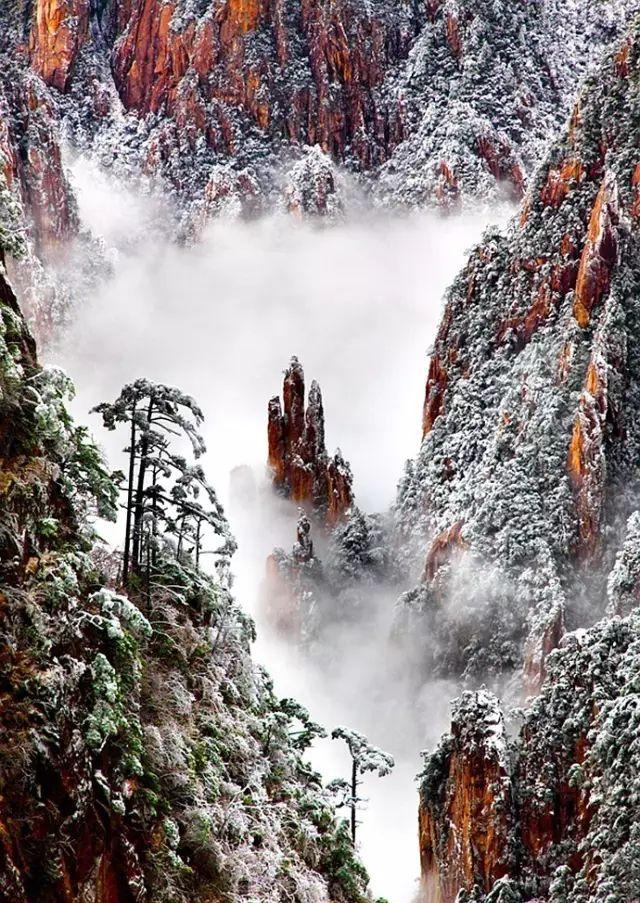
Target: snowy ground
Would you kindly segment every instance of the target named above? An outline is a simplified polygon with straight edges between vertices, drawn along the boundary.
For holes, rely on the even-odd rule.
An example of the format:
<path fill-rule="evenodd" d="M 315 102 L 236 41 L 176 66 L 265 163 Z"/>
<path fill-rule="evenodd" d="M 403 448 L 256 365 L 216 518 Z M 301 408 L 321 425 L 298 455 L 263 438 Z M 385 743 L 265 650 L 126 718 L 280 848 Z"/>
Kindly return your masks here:
<path fill-rule="evenodd" d="M 145 204 L 109 182 L 82 160 L 74 168 L 84 222 L 114 248 L 114 275 L 78 313 L 73 329 L 50 362 L 64 366 L 79 386 L 74 413 L 92 426 L 116 467 L 123 438 L 101 432 L 97 419 L 86 416 L 91 405 L 115 397 L 123 383 L 141 376 L 178 385 L 196 397 L 206 413 L 207 472 L 226 502 L 231 469 L 240 464 L 252 466 L 258 483 L 263 479 L 266 450 L 266 408 L 269 397 L 280 391 L 282 371 L 293 353 L 301 358 L 308 380 L 317 379 L 323 389 L 329 451 L 339 445 L 355 471 L 357 500 L 364 510 L 381 510 L 391 503 L 404 460 L 417 452 L 428 349 L 437 327 L 444 290 L 464 261 L 465 253 L 493 217 L 488 212 L 442 220 L 426 215 L 367 219 L 322 229 L 273 218 L 257 224 L 216 223 L 201 246 L 186 251 L 167 246 L 148 225 L 154 214 Z M 255 656 L 273 672 L 280 695 L 296 695 L 327 728 L 341 723 L 362 731 L 398 759 L 393 776 L 368 782 L 369 807 L 362 815 L 361 849 L 377 895 L 384 895 L 393 903 L 409 903 L 415 890 L 418 873 L 416 775 L 420 749 L 432 744 L 447 722 L 449 687 L 425 686 L 418 710 L 403 703 L 403 680 L 383 657 L 383 644 L 393 599 L 377 606 L 366 635 L 338 638 L 331 673 L 322 674 L 261 632 Z M 294 514 L 269 505 L 231 510 L 231 522 L 241 546 L 235 563 L 237 596 L 261 624 L 258 597 L 266 555 L 274 545 L 292 546 Z M 328 780 L 344 773 L 345 763 L 338 744 L 325 741 L 314 750 L 314 761 Z"/>

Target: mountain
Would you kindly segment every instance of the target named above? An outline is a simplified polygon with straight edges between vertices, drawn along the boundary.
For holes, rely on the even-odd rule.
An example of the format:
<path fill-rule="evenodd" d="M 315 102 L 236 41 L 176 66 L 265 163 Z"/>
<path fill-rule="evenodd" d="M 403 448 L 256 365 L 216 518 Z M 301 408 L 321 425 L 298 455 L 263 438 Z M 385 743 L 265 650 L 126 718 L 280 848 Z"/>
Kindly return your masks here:
<path fill-rule="evenodd" d="M 426 900 L 446 903 L 473 901 L 477 903 L 520 903 L 545 900 L 549 903 L 638 899 L 640 893 L 638 831 L 638 662 L 640 627 L 637 608 L 629 617 L 607 619 L 590 629 L 569 634 L 561 649 L 550 655 L 547 678 L 539 695 L 525 713 L 518 731 L 510 738 L 498 699 L 486 690 L 466 693 L 454 706 L 451 730 L 427 761 L 421 780 L 420 823 L 421 858 Z"/>
<path fill-rule="evenodd" d="M 524 710 L 509 710 L 487 689 L 469 690 L 454 704 L 450 732 L 427 758 L 421 780 L 420 841 L 425 896 L 428 901 L 549 901 L 567 903 L 639 899 L 636 748 L 638 725 L 638 440 L 639 318 L 638 190 L 640 168 L 637 135 L 640 31 L 636 25 L 580 92 L 568 125 L 532 181 L 519 215 L 504 235 L 487 235 L 450 291 L 426 381 L 423 448 L 400 496 L 399 518 L 432 536 L 421 585 L 405 598 L 407 622 L 421 630 L 430 664 L 442 673 L 461 673 L 472 684 L 496 678 L 524 665 L 525 687 L 532 697 Z"/>
<path fill-rule="evenodd" d="M 79 293 L 90 284 L 90 268 L 100 269 L 100 248 L 82 233 L 76 203 L 63 162 L 59 133 L 54 106 L 46 86 L 36 77 L 26 72 L 4 53 L 0 42 L 0 53 L 3 63 L 0 79 L 0 210 L 6 247 L 8 268 L 34 332 L 43 339 L 53 336 L 62 326 Z"/>
<path fill-rule="evenodd" d="M 504 197 L 520 201 L 531 175 L 543 158 L 549 141 L 559 132 L 569 111 L 579 79 L 598 61 L 606 45 L 622 35 L 635 10 L 633 4 L 574 4 L 466 1 L 428 4 L 428 20 L 413 45 L 407 61 L 394 80 L 393 92 L 403 100 L 404 138 L 378 172 L 378 190 L 385 202 L 410 206 L 435 203 L 450 210 L 477 198 L 495 203 Z"/>
<path fill-rule="evenodd" d="M 439 671 L 476 677 L 520 667 L 526 639 L 528 675 L 533 688 L 544 674 L 544 657 L 566 629 L 604 613 L 606 580 L 625 535 L 625 522 L 637 506 L 637 428 L 634 414 L 638 401 L 637 317 L 638 271 L 637 258 L 638 170 L 634 128 L 637 33 L 635 28 L 581 91 L 566 129 L 534 177 L 519 216 L 504 234 L 487 234 L 450 290 L 429 367 L 423 415 L 424 439 L 419 457 L 404 479 L 396 514 L 403 531 L 428 538 L 421 584 L 405 598 L 405 618 L 423 628 L 428 657 Z"/>
<path fill-rule="evenodd" d="M 412 2 L 288 0 L 1 0 L 0 5 L 0 657 L 0 898 L 13 901 L 356 901 L 367 900 L 367 875 L 304 752 L 320 729 L 294 700 L 277 698 L 268 675 L 251 661 L 252 623 L 232 599 L 228 554 L 219 552 L 215 576 L 206 576 L 182 547 L 184 523 L 171 525 L 178 542 L 148 534 L 147 570 L 127 586 L 89 527 L 93 514 L 115 514 L 116 484 L 93 444 L 67 413 L 70 385 L 60 372 L 41 370 L 13 285 L 40 340 L 50 340 L 91 283 L 109 271 L 103 245 L 83 229 L 66 160 L 79 152 L 169 207 L 173 240 L 196 241 L 211 217 L 284 213 L 340 217 L 358 192 L 368 206 L 461 208 L 478 200 L 522 199 L 520 214 L 505 231 L 488 231 L 449 291 L 426 380 L 421 450 L 407 466 L 391 516 L 366 516 L 355 504 L 348 464 L 325 450 L 322 393 L 314 382 L 307 397 L 301 365 L 294 358 L 285 375 L 284 396 L 269 405 L 269 462 L 276 491 L 304 507 L 291 554 L 278 549 L 269 560 L 271 622 L 292 641 L 313 646 L 327 624 L 350 638 L 411 581 L 399 600 L 393 638 L 419 687 L 425 680 L 455 680 L 466 690 L 453 707 L 451 731 L 426 759 L 420 785 L 420 844 L 424 895 L 428 903 L 638 900 L 637 673 L 640 583 L 639 446 L 640 161 L 637 132 L 640 25 L 626 31 L 633 3 Z M 139 518 L 165 500 L 141 478 Z M 617 40 L 596 72 L 591 58 Z"/>
<path fill-rule="evenodd" d="M 44 0 L 17 4 L 4 1 L 1 9 L 4 53 L 15 65 L 11 80 L 35 73 L 48 88 L 53 119 L 64 124 L 64 132 L 78 146 L 89 147 L 105 165 L 155 179 L 183 205 L 185 231 L 197 230 L 200 219 L 223 209 L 254 211 L 304 195 L 304 188 L 321 169 L 330 194 L 337 192 L 334 163 L 379 184 L 381 197 L 410 204 L 456 202 L 462 197 L 497 197 L 499 182 L 518 197 L 546 142 L 563 121 L 576 81 L 599 50 L 623 32 L 632 3 L 574 4 L 570 9 L 559 3 L 405 3 L 395 5 L 344 0 L 335 5 L 313 0 L 299 7 L 291 3 L 238 0 L 209 4 L 182 0 L 109 0 L 94 7 L 86 0 Z"/>
<path fill-rule="evenodd" d="M 551 136 L 561 127 L 578 79 L 606 45 L 622 33 L 633 10 L 632 0 L 608 0 L 600 4 L 543 2 L 400 3 L 310 0 L 304 4 L 247 0 L 207 3 L 190 0 L 111 0 L 95 5 L 86 0 L 4 0 L 0 5 L 0 157 L 5 180 L 18 207 L 27 263 L 19 266 L 9 255 L 11 276 L 40 345 L 54 340 L 75 307 L 108 270 L 108 255 L 80 223 L 67 163 L 75 153 L 90 156 L 119 179 L 162 201 L 173 239 L 196 240 L 213 216 L 254 216 L 280 210 L 296 216 L 341 217 L 348 207 L 433 205 L 448 207 L 520 197 Z"/>

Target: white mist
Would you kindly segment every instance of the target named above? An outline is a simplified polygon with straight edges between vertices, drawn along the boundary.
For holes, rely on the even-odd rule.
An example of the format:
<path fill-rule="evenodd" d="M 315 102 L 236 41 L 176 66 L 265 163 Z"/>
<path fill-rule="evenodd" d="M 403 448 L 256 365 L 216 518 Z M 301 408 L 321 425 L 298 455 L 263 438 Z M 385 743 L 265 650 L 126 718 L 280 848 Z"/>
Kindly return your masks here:
<path fill-rule="evenodd" d="M 114 274 L 76 314 L 74 325 L 52 362 L 64 366 L 79 387 L 74 414 L 89 424 L 116 467 L 124 437 L 107 433 L 86 413 L 95 403 L 115 397 L 123 384 L 141 376 L 177 385 L 197 398 L 205 412 L 206 471 L 226 503 L 231 469 L 240 464 L 250 464 L 261 481 L 266 457 L 266 410 L 269 397 L 280 392 L 283 371 L 293 353 L 302 361 L 308 381 L 318 379 L 323 391 L 329 452 L 339 445 L 354 470 L 357 501 L 365 511 L 388 508 L 405 459 L 417 453 L 428 350 L 440 317 L 443 293 L 491 218 L 486 214 L 443 219 L 425 214 L 359 220 L 321 229 L 277 216 L 251 224 L 216 222 L 198 247 L 178 250 L 153 225 L 156 209 L 109 182 L 92 164 L 80 159 L 73 168 L 83 222 L 113 249 Z M 393 776 L 367 781 L 368 808 L 361 815 L 360 847 L 375 893 L 395 903 L 409 903 L 416 891 L 418 872 L 416 775 L 420 749 L 432 744 L 446 723 L 451 687 L 426 686 L 417 709 L 408 705 L 404 683 L 385 656 L 385 635 L 393 599 L 384 599 L 360 636 L 340 637 L 331 673 L 321 674 L 303 658 L 261 632 L 255 655 L 273 673 L 279 695 L 295 695 L 327 729 L 343 723 L 363 732 L 398 759 Z M 274 545 L 293 543 L 295 512 L 271 505 L 229 512 L 240 546 L 235 565 L 237 598 L 260 621 L 258 593 L 266 556 Z M 338 744 L 324 741 L 314 750 L 313 761 L 327 780 L 346 773 L 345 754 Z"/>

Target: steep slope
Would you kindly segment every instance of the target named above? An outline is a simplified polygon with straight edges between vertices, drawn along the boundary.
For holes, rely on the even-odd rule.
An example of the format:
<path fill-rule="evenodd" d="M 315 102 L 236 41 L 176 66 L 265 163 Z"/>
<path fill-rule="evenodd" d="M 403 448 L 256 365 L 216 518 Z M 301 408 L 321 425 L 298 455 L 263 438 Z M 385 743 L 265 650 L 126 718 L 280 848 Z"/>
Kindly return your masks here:
<path fill-rule="evenodd" d="M 565 132 L 532 182 L 520 215 L 505 234 L 487 236 L 452 289 L 429 368 L 423 419 L 424 439 L 420 458 L 407 474 L 399 510 L 400 523 L 431 536 L 422 585 L 406 598 L 408 622 L 424 628 L 432 663 L 440 670 L 464 674 L 472 682 L 519 666 L 524 656 L 526 688 L 537 695 L 524 711 L 506 711 L 487 689 L 466 693 L 454 704 L 451 731 L 427 759 L 420 790 L 420 842 L 424 895 L 427 903 L 507 903 L 635 900 L 640 897 L 637 779 L 639 596 L 638 433 L 639 324 L 638 171 L 637 121 L 640 31 L 636 25 L 582 91 Z M 585 625 L 607 613 L 594 627 L 565 633 L 566 625 Z"/>
<path fill-rule="evenodd" d="M 605 45 L 623 34 L 637 7 L 633 3 L 597 4 L 514 3 L 465 1 L 428 4 L 429 16 L 392 88 L 402 99 L 405 138 L 381 169 L 379 191 L 389 202 L 411 206 L 434 202 L 450 208 L 470 199 L 520 199 L 530 176 L 543 157 L 548 143 L 561 129 L 581 77 L 599 59 Z"/>
<path fill-rule="evenodd" d="M 312 213 L 340 210 L 341 181 L 332 164 L 376 178 L 382 165 L 379 196 L 396 204 L 453 204 L 467 197 L 499 198 L 502 188 L 518 197 L 547 140 L 563 120 L 577 80 L 601 48 L 622 32 L 635 4 L 629 0 L 567 6 L 551 0 L 523 5 L 515 2 L 415 3 L 308 2 L 299 7 L 287 2 L 220 2 L 195 4 L 184 0 L 136 0 L 127 4 L 112 0 L 94 7 L 86 0 L 40 0 L 32 4 L 4 4 L 0 12 L 19 65 L 28 65 L 49 86 L 74 141 L 95 151 L 105 164 L 152 176 L 188 208 L 184 231 L 195 231 L 208 216 L 223 211 L 252 213 L 275 205 L 302 207 Z"/>
<path fill-rule="evenodd" d="M 204 4 L 154 2 L 108 3 L 93 13 L 87 0 L 66 5 L 37 4 L 23 26 L 23 38 L 29 45 L 28 62 L 48 85 L 67 95 L 59 101 L 76 140 L 98 151 L 103 161 L 154 176 L 189 209 L 185 231 L 197 230 L 201 218 L 223 211 L 251 213 L 278 205 L 289 206 L 289 194 L 310 211 L 324 213 L 323 193 L 336 194 L 339 185 L 330 160 L 365 169 L 379 164 L 401 137 L 396 100 L 385 98 L 384 77 L 406 55 L 425 15 L 419 3 L 393 8 L 381 2 L 367 8 L 358 3 L 303 5 L 231 2 Z M 313 182 L 319 169 L 326 174 L 316 189 Z"/>
<path fill-rule="evenodd" d="M 74 194 L 63 159 L 60 113 L 54 96 L 39 77 L 25 65 L 24 49 L 18 42 L 19 4 L 0 3 L 0 165 L 1 219 L 11 225 L 13 239 L 7 249 L 7 266 L 30 326 L 40 343 L 50 340 L 67 320 L 78 300 L 106 269 L 102 248 L 81 226 Z"/>
<path fill-rule="evenodd" d="M 297 216 L 339 217 L 362 204 L 454 206 L 521 195 L 549 137 L 559 129 L 579 78 L 604 46 L 620 34 L 636 0 L 609 0 L 595 5 L 582 0 L 569 8 L 555 0 L 525 4 L 511 0 L 499 7 L 489 2 L 369 4 L 348 0 L 336 5 L 316 0 L 304 4 L 144 0 L 91 3 L 87 0 L 1 0 L 0 5 L 0 157 L 12 195 L 20 208 L 26 263 L 7 258 L 10 273 L 29 322 L 40 343 L 54 341 L 61 325 L 107 267 L 102 248 L 81 225 L 64 163 L 75 151 L 89 156 L 132 187 L 155 196 L 167 217 L 162 229 L 178 240 L 196 240 L 212 216 L 254 216 L 278 210 Z"/>
<path fill-rule="evenodd" d="M 186 559 L 162 555 L 148 590 L 133 590 L 128 598 L 115 591 L 90 553 L 95 538 L 86 521 L 91 512 L 114 515 L 116 488 L 84 430 L 74 427 L 65 409 L 68 382 L 60 373 L 42 371 L 3 267 L 0 271 L 0 569 L 0 656 L 2 663 L 0 722 L 0 899 L 10 901 L 148 901 L 237 900 L 364 901 L 366 878 L 344 828 L 336 823 L 319 780 L 301 757 L 316 729 L 300 705 L 276 698 L 268 676 L 250 660 L 253 625 L 232 601 L 227 559 L 221 559 L 215 579 L 202 574 Z"/>
<path fill-rule="evenodd" d="M 464 901 L 577 903 L 581 901 L 632 901 L 640 898 L 640 866 L 637 740 L 639 725 L 638 669 L 640 646 L 640 617 L 637 610 L 625 619 L 611 618 L 588 630 L 568 635 L 562 649 L 550 656 L 548 677 L 541 693 L 525 714 L 523 724 L 513 742 L 505 738 L 503 713 L 496 698 L 485 691 L 465 694 L 455 705 L 451 732 L 427 761 L 421 784 L 420 835 L 425 900 L 441 903 Z"/>
<path fill-rule="evenodd" d="M 405 620 L 424 633 L 425 656 L 438 671 L 475 677 L 520 667 L 526 639 L 527 679 L 533 690 L 544 674 L 544 658 L 568 626 L 584 623 L 602 614 L 606 579 L 627 518 L 637 504 L 638 480 L 638 297 L 638 153 L 635 133 L 639 39 L 636 27 L 581 91 L 567 128 L 532 181 L 520 215 L 503 234 L 487 234 L 450 290 L 429 368 L 423 416 L 424 438 L 419 458 L 404 477 L 397 509 L 399 527 L 423 556 L 423 581 L 404 601 Z"/>

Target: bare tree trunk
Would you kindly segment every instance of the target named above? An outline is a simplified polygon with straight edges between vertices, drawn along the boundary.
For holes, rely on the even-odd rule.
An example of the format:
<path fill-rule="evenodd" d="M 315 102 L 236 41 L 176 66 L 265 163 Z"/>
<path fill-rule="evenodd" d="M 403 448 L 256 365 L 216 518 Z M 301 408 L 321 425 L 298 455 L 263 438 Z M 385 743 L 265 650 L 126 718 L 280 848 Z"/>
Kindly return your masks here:
<path fill-rule="evenodd" d="M 196 554 L 195 561 L 196 569 L 200 568 L 199 567 L 200 556 L 201 530 L 202 522 L 199 518 L 197 522 L 196 541 Z"/>
<path fill-rule="evenodd" d="M 136 404 L 135 401 L 132 408 L 131 421 L 131 430 L 129 468 L 127 495 L 125 537 L 122 571 L 122 584 L 126 587 L 128 580 L 130 563 L 131 543 L 131 526 L 133 502 L 133 487 L 135 468 L 135 445 L 136 439 L 135 422 Z"/>
<path fill-rule="evenodd" d="M 147 607 L 148 614 L 151 610 L 151 588 L 150 575 L 151 569 L 150 546 L 149 538 L 147 543 L 146 560 L 146 585 Z"/>
<path fill-rule="evenodd" d="M 181 556 L 183 539 L 186 521 L 186 514 L 183 514 L 180 523 L 180 527 L 178 535 L 178 539 L 176 555 L 178 562 Z"/>
<path fill-rule="evenodd" d="M 357 787 L 357 766 L 356 759 L 352 758 L 352 763 L 351 796 L 352 796 L 351 807 L 351 832 L 352 842 L 355 847 L 356 840 L 356 809 Z"/>
<path fill-rule="evenodd" d="M 132 571 L 137 572 L 141 563 L 140 558 L 141 531 L 144 508 L 143 500 L 149 444 L 148 433 L 151 427 L 151 420 L 153 409 L 153 400 L 150 400 L 147 416 L 147 430 L 143 436 L 141 443 L 140 458 L 134 510 L 133 543 L 132 560 Z"/>
<path fill-rule="evenodd" d="M 155 569 L 157 562 L 157 542 L 158 530 L 157 526 L 158 512 L 157 495 L 156 491 L 157 475 L 158 469 L 154 466 L 152 474 L 152 484 L 154 491 L 152 499 L 152 540 L 151 563 Z"/>

